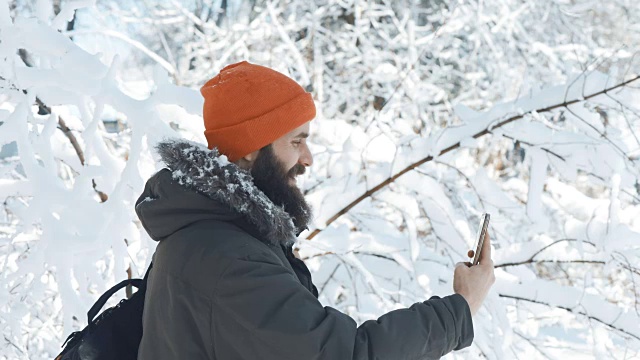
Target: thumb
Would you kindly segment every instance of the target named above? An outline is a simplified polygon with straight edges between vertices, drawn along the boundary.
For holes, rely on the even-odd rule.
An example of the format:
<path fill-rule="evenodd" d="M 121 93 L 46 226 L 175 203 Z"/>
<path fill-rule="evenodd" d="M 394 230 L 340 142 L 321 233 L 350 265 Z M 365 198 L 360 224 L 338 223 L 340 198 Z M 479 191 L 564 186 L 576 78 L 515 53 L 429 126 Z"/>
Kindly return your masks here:
<path fill-rule="evenodd" d="M 460 268 L 467 268 L 468 266 L 463 262 L 458 262 L 457 264 L 456 262 L 455 268 L 456 270 Z"/>

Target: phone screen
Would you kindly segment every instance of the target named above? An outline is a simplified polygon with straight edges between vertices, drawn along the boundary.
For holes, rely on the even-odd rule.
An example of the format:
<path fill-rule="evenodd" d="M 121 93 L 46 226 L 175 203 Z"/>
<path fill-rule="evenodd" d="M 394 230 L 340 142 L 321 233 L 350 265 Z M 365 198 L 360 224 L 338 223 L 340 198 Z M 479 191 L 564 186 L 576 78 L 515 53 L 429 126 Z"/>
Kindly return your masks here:
<path fill-rule="evenodd" d="M 474 255 L 472 265 L 477 265 L 479 262 L 481 252 L 486 232 L 488 228 L 490 218 L 490 214 L 484 213 L 481 218 L 480 225 L 478 230 L 475 244 L 474 249 Z"/>

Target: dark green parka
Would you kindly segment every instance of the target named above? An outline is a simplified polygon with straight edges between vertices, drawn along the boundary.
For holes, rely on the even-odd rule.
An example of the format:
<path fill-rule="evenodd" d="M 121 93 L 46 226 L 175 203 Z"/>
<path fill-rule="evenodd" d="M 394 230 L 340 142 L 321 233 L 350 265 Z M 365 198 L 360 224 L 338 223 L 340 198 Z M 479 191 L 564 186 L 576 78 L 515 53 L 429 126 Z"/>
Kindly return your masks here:
<path fill-rule="evenodd" d="M 138 358 L 142 360 L 187 359 L 213 359 L 220 360 L 243 359 L 315 359 L 319 360 L 378 359 L 431 359 L 470 345 L 473 339 L 473 327 L 468 303 L 458 294 L 417 303 L 406 309 L 395 310 L 359 326 L 352 318 L 331 307 L 322 307 L 307 267 L 290 252 L 296 237 L 293 224 L 287 213 L 273 203 L 253 185 L 249 174 L 203 146 L 185 141 L 168 141 L 160 144 L 157 149 L 168 168 L 160 171 L 148 180 L 144 192 L 136 203 L 136 211 L 145 229 L 154 240 L 159 241 L 153 260 L 154 265 L 149 277 L 143 316 L 143 334 Z"/>

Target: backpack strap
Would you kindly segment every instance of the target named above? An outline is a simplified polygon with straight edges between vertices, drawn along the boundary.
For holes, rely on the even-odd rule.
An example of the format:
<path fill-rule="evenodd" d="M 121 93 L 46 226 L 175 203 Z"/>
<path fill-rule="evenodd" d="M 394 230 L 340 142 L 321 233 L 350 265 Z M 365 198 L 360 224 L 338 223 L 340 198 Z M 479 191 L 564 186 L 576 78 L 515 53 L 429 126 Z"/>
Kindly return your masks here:
<path fill-rule="evenodd" d="M 143 278 L 143 281 L 145 285 L 146 285 L 146 284 L 148 277 L 148 276 L 153 265 L 153 262 L 151 262 Z"/>
<path fill-rule="evenodd" d="M 118 291 L 123 288 L 131 285 L 135 287 L 140 291 L 146 290 L 147 279 L 153 264 L 151 263 L 145 274 L 143 279 L 127 279 L 122 281 L 114 286 L 103 294 L 95 303 L 90 309 L 87 314 L 88 318 L 88 327 L 90 332 L 94 324 L 93 323 L 94 318 L 98 315 L 99 312 L 106 303 L 110 297 L 114 295 Z"/>
<path fill-rule="evenodd" d="M 111 296 L 121 289 L 129 285 L 134 286 L 139 289 L 143 286 L 143 280 L 139 279 L 126 279 L 114 286 L 103 294 L 96 302 L 91 308 L 88 313 L 88 326 L 90 330 L 93 324 L 93 320 L 98 313 L 102 308 Z"/>

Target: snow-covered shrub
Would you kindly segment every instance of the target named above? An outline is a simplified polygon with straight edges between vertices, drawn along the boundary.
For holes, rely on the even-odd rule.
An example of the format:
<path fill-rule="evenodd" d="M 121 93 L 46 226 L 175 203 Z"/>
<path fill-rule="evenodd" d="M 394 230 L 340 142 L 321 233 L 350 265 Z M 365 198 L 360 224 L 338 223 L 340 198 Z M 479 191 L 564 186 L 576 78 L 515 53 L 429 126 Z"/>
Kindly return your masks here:
<path fill-rule="evenodd" d="M 152 146 L 165 136 L 180 136 L 203 142 L 199 86 L 226 64 L 245 59 L 288 73 L 314 94 L 319 115 L 312 125 L 315 163 L 302 185 L 315 209 L 315 228 L 301 236 L 299 252 L 311 268 L 323 302 L 363 321 L 435 295 L 450 295 L 453 266 L 464 259 L 482 211 L 489 211 L 498 282 L 474 322 L 476 338 L 472 347 L 448 357 L 457 358 L 634 358 L 640 350 L 638 289 L 640 278 L 640 200 L 638 180 L 640 108 L 637 4 L 630 0 L 602 2 L 436 1 L 171 1 L 158 4 L 117 1 L 0 1 L 0 222 L 0 326 L 3 336 L 0 355 L 9 358 L 53 358 L 67 333 L 86 325 L 86 312 L 98 295 L 129 273 L 142 276 L 154 247 L 138 222 L 132 207 L 147 178 L 161 166 L 154 157 Z"/>

